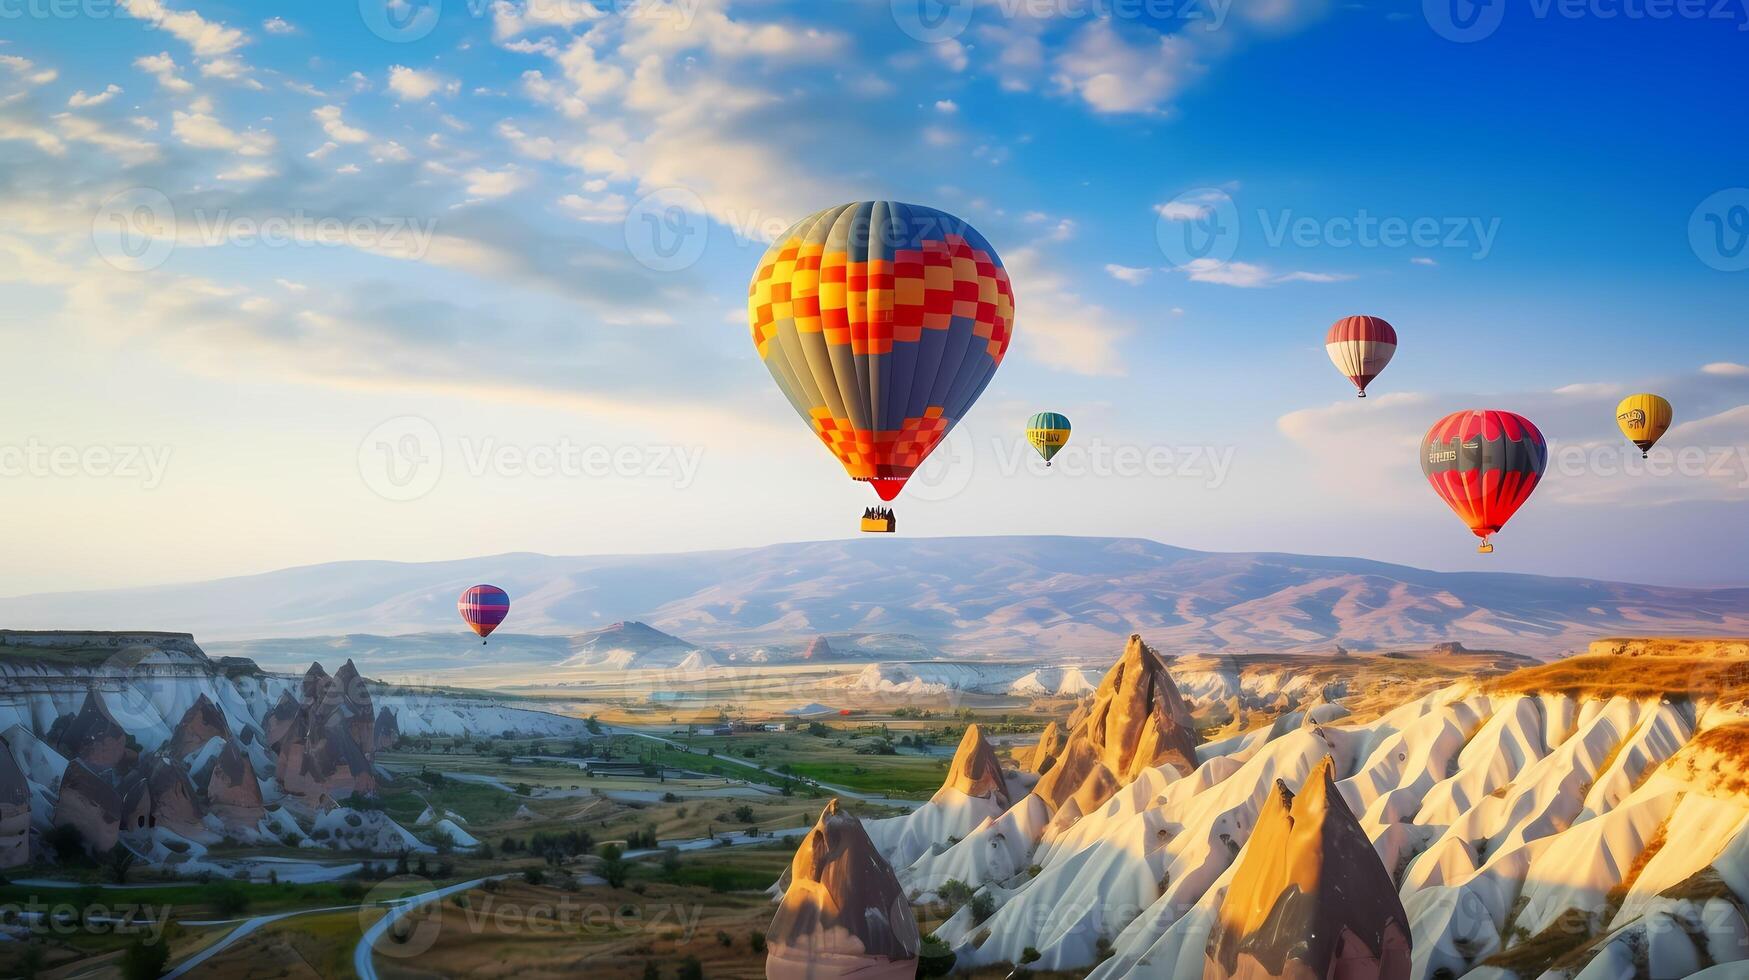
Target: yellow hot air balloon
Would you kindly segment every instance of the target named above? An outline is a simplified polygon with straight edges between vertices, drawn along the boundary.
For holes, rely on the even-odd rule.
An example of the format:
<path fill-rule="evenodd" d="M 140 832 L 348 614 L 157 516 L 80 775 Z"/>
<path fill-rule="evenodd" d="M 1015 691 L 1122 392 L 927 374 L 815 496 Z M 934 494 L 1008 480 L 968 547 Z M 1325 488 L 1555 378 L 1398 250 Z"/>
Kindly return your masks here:
<path fill-rule="evenodd" d="M 1623 433 L 1641 449 L 1644 457 L 1649 455 L 1649 451 L 1670 428 L 1673 418 L 1673 411 L 1669 401 L 1655 394 L 1641 393 L 1631 395 L 1621 401 L 1616 410 L 1617 421 Z"/>

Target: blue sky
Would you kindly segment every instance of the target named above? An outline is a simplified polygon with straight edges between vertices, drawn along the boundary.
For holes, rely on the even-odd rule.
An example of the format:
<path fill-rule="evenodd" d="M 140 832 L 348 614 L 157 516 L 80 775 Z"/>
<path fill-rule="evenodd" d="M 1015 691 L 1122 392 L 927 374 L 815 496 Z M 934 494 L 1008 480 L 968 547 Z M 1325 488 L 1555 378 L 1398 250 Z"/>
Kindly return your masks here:
<path fill-rule="evenodd" d="M 1008 262 L 1017 296 L 1016 349 L 935 467 L 899 503 L 907 534 L 1126 533 L 1196 548 L 1351 554 L 1440 568 L 1519 570 L 1689 584 L 1749 584 L 1749 357 L 1741 235 L 1749 218 L 1749 18 L 1740 7 L 1495 1 L 1490 5 L 998 0 L 930 5 L 947 27 L 921 32 L 910 3 L 726 0 L 283 5 L 152 0 L 0 0 L 0 361 L 10 367 L 0 394 L 0 530 L 10 545 L 0 590 L 11 593 L 209 577 L 340 558 L 430 559 L 513 550 L 571 553 L 692 549 L 843 536 L 871 494 L 849 482 L 789 411 L 752 351 L 742 313 L 747 277 L 769 239 L 797 217 L 845 200 L 889 197 L 942 207 L 974 222 Z M 1569 453 L 1487 560 L 1420 479 L 1414 445 L 1432 420 L 1465 406 L 1520 410 Z M 1367 402 L 1357 404 L 1320 349 L 1330 321 L 1364 311 L 1395 322 L 1404 347 Z M 1663 391 L 1678 407 L 1662 470 L 1640 472 L 1612 423 L 1615 400 L 1634 390 Z M 1212 201 L 1237 217 L 1222 260 L 1188 264 L 1163 244 Z M 1015 450 L 1022 420 L 1041 408 L 1070 415 L 1076 440 L 1048 476 Z M 1417 242 L 1352 240 L 1369 219 L 1434 230 Z"/>

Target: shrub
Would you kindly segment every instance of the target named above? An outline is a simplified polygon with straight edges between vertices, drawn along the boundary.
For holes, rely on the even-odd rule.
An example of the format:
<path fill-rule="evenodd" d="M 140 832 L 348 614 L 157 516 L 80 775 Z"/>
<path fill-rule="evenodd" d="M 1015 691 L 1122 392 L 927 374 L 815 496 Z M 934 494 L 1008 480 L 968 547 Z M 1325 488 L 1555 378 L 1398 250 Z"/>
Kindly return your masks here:
<path fill-rule="evenodd" d="M 124 980 L 155 980 L 163 974 L 169 958 L 169 949 L 166 943 L 143 936 L 134 940 L 123 953 L 120 962 L 120 973 Z"/>

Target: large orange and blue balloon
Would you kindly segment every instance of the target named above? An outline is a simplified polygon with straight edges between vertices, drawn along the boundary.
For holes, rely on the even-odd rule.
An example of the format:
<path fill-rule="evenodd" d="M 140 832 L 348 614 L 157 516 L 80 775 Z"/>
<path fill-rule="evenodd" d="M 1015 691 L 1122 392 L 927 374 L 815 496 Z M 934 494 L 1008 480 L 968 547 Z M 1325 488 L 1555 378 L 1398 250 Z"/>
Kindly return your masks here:
<path fill-rule="evenodd" d="M 495 586 L 482 584 L 467 589 L 458 600 L 458 610 L 463 620 L 484 641 L 506 619 L 510 606 L 510 599 L 505 591 Z"/>
<path fill-rule="evenodd" d="M 1326 334 L 1326 351 L 1337 369 L 1357 387 L 1358 397 L 1365 398 L 1368 385 L 1384 370 L 1395 354 L 1398 342 L 1396 333 L 1391 324 L 1381 318 L 1372 316 L 1350 316 L 1336 322 Z"/>
<path fill-rule="evenodd" d="M 749 289 L 750 330 L 760 357 L 789 402 L 854 479 L 870 483 L 882 500 L 892 500 L 988 385 L 1011 342 L 1015 303 L 1009 277 L 993 247 L 960 218 L 926 207 L 879 200 L 841 205 L 807 217 L 783 234 L 761 258 Z"/>
<path fill-rule="evenodd" d="M 1421 468 L 1435 491 L 1482 541 L 1478 551 L 1490 554 L 1494 549 L 1491 539 L 1533 494 L 1546 468 L 1549 450 L 1541 432 L 1529 420 L 1509 412 L 1490 410 L 1465 410 L 1447 416 L 1430 428 L 1421 446 Z"/>

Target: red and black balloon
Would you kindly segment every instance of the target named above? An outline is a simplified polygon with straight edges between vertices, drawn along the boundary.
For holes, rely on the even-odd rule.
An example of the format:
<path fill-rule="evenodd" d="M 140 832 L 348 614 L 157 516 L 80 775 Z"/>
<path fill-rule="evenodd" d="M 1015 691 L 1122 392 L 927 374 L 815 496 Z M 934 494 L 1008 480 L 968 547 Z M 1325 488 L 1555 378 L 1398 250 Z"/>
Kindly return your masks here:
<path fill-rule="evenodd" d="M 1467 410 L 1450 414 L 1430 428 L 1421 445 L 1421 468 L 1435 491 L 1482 541 L 1479 552 L 1492 553 L 1491 536 L 1501 530 L 1529 498 L 1539 484 L 1548 462 L 1548 448 L 1545 438 L 1532 422 L 1514 413 L 1494 410 Z"/>

